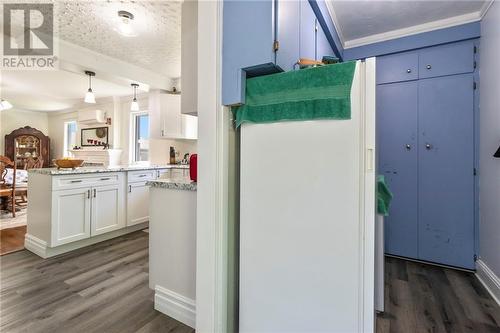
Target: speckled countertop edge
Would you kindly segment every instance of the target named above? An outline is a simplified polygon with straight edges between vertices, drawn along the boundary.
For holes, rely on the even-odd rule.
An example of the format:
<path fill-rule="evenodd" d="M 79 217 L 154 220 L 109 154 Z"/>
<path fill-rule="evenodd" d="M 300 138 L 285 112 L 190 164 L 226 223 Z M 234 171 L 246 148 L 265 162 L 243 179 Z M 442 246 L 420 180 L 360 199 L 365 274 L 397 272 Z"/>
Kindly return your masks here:
<path fill-rule="evenodd" d="M 75 170 L 69 169 L 45 168 L 37 169 L 32 169 L 28 170 L 29 173 L 33 173 L 45 175 L 65 175 L 78 174 L 101 173 L 119 172 L 134 171 L 149 170 L 164 169 L 188 169 L 190 165 L 151 165 L 147 166 L 125 165 L 126 166 L 108 167 L 82 167 L 74 169 Z"/>
<path fill-rule="evenodd" d="M 197 183 L 195 182 L 185 180 L 167 179 L 156 179 L 158 180 L 147 181 L 146 185 L 157 188 L 172 189 L 176 190 L 197 191 Z"/>

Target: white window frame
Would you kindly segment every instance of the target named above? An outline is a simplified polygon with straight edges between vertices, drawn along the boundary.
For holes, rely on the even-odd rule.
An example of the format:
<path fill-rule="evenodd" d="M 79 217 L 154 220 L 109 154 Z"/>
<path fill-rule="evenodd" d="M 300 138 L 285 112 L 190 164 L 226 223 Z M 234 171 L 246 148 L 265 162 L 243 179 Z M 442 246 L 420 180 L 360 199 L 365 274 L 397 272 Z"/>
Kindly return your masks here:
<path fill-rule="evenodd" d="M 149 163 L 150 159 L 150 151 L 148 151 L 148 160 L 146 161 L 137 161 L 136 158 L 136 127 L 137 117 L 139 116 L 148 115 L 150 118 L 150 114 L 149 111 L 135 111 L 130 113 L 130 141 L 129 148 L 130 146 L 129 153 L 129 160 L 131 164 L 134 164 Z"/>
<path fill-rule="evenodd" d="M 64 132 L 63 152 L 63 157 L 70 157 L 72 156 L 70 150 L 74 147 L 68 147 L 68 124 L 70 124 L 74 123 L 76 127 L 76 134 L 78 134 L 78 124 L 76 120 L 69 120 L 64 122 L 63 132 Z M 77 144 L 75 141 L 75 145 Z"/>

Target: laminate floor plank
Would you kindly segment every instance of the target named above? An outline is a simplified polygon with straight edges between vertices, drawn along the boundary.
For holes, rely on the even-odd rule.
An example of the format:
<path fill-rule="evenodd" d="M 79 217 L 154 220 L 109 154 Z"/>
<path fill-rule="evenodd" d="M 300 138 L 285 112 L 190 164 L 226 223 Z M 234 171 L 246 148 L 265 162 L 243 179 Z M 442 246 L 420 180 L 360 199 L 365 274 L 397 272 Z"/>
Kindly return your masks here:
<path fill-rule="evenodd" d="M 166 332 L 193 333 L 193 329 L 159 312 L 154 310 L 153 291 L 149 289 L 148 233 L 139 231 L 45 260 L 25 250 L 2 256 L 0 263 L 0 332 L 5 333 L 17 333 L 21 332 L 38 333 L 67 333 L 80 332 L 91 333 L 134 332 L 138 331 L 161 333 Z"/>
<path fill-rule="evenodd" d="M 472 273 L 403 260 L 398 258 L 386 257 L 385 282 L 385 312 L 377 315 L 377 333 L 395 332 L 404 333 L 459 333 L 463 332 L 486 333 L 500 333 L 500 308 Z"/>

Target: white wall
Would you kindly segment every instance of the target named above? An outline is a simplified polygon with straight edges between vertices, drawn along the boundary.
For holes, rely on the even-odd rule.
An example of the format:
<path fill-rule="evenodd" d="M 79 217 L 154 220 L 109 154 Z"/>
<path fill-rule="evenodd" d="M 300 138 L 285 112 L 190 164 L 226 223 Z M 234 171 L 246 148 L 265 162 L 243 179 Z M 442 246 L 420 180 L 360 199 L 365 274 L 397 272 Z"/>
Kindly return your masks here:
<path fill-rule="evenodd" d="M 48 112 L 42 112 L 28 111 L 12 108 L 12 109 L 0 111 L 0 155 L 4 154 L 5 135 L 10 134 L 12 131 L 21 127 L 29 126 L 37 129 L 41 131 L 46 135 L 50 135 L 48 129 Z"/>
<path fill-rule="evenodd" d="M 498 58 L 500 51 L 500 3 L 495 1 L 481 23 L 481 35 L 480 58 L 481 69 L 480 88 L 480 206 L 480 258 L 498 277 L 500 274 L 500 159 L 491 157 L 500 145 L 500 96 L 499 92 L 500 82 L 500 65 Z"/>

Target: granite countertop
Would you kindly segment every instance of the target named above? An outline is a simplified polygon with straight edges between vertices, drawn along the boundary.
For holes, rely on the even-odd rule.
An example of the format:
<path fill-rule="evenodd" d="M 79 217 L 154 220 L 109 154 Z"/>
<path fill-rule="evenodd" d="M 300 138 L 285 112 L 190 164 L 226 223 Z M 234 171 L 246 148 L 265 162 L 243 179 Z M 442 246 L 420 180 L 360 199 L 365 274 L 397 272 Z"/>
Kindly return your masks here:
<path fill-rule="evenodd" d="M 190 179 L 176 179 L 160 178 L 160 179 L 149 181 L 145 184 L 152 187 L 168 189 L 180 190 L 193 191 L 197 191 L 197 183 L 189 180 Z"/>
<path fill-rule="evenodd" d="M 190 165 L 183 165 L 177 164 L 173 165 L 167 164 L 169 165 L 125 165 L 109 167 L 99 166 L 91 166 L 81 167 L 74 169 L 66 169 L 48 168 L 32 169 L 28 170 L 28 173 L 33 173 L 47 175 L 66 175 L 77 174 L 100 173 L 118 172 L 133 171 L 148 170 L 163 169 L 188 169 Z"/>

